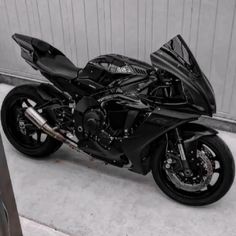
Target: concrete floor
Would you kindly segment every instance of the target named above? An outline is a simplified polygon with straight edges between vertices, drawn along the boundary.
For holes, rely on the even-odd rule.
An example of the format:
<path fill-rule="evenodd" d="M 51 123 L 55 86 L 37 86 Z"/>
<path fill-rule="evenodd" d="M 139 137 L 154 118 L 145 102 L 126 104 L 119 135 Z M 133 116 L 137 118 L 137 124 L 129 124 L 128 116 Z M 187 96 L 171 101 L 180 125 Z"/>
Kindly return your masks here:
<path fill-rule="evenodd" d="M 223 235 L 236 236 L 236 182 L 225 197 L 216 203 L 205 207 L 190 207 L 182 205 L 171 200 L 161 192 L 154 182 L 151 175 L 143 176 L 133 173 L 127 170 L 105 165 L 99 161 L 91 161 L 64 146 L 47 160 L 33 160 L 16 151 L 8 142 L 1 130 L 18 208 L 20 215 L 53 228 L 70 235 L 81 236 L 85 235 L 92 236 L 135 236 L 164 235 L 187 236 L 192 235 L 219 236 Z M 226 141 L 236 158 L 236 134 L 220 132 L 220 136 Z M 12 87 L 5 85 L 0 85 L 1 100 Z"/>
<path fill-rule="evenodd" d="M 34 221 L 35 220 L 30 220 L 23 217 L 20 218 L 22 230 L 24 236 L 70 236 L 67 234 L 65 234 L 58 231 L 52 228 L 39 223 Z"/>

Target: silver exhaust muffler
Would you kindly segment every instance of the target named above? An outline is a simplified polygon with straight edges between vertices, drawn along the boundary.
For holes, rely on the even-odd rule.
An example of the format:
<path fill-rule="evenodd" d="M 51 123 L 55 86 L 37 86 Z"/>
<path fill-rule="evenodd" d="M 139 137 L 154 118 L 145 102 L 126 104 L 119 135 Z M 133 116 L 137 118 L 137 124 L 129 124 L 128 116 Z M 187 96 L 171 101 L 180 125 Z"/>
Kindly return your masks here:
<path fill-rule="evenodd" d="M 25 116 L 37 127 L 50 136 L 68 145 L 73 149 L 79 150 L 78 149 L 78 147 L 68 139 L 60 133 L 58 132 L 54 129 L 48 124 L 46 119 L 39 114 L 33 107 L 28 107 L 25 111 Z"/>

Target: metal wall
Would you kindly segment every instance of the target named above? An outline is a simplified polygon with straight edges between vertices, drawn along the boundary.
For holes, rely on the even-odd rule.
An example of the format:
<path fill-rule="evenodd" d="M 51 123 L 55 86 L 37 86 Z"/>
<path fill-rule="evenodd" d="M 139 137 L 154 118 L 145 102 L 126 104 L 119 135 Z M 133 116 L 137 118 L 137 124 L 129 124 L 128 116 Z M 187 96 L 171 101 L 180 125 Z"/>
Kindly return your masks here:
<path fill-rule="evenodd" d="M 236 62 L 236 23 L 235 14 L 236 0 L 37 0 L 0 0 L 0 72 L 4 72 L 34 78 L 41 78 L 39 74 L 32 69 L 20 59 L 19 48 L 10 37 L 14 32 L 23 33 L 38 37 L 53 44 L 61 50 L 76 64 L 81 67 L 85 65 L 86 61 L 100 54 L 115 52 L 150 62 L 149 55 L 166 41 L 177 34 L 181 34 L 190 46 L 204 72 L 209 78 L 214 87 L 217 99 L 218 115 L 236 120 L 236 82 L 235 66 Z"/>

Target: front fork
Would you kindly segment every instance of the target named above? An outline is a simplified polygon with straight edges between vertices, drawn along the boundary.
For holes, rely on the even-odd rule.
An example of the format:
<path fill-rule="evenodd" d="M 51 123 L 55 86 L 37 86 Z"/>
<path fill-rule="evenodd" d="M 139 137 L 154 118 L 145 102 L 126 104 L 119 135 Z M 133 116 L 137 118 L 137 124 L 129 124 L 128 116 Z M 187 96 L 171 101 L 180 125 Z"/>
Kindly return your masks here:
<path fill-rule="evenodd" d="M 189 166 L 189 164 L 185 154 L 184 145 L 183 140 L 180 135 L 179 132 L 178 128 L 175 128 L 176 135 L 178 144 L 176 145 L 178 145 L 178 149 L 180 154 L 181 161 L 184 169 L 184 173 L 186 177 L 188 177 L 192 175 L 192 172 Z"/>

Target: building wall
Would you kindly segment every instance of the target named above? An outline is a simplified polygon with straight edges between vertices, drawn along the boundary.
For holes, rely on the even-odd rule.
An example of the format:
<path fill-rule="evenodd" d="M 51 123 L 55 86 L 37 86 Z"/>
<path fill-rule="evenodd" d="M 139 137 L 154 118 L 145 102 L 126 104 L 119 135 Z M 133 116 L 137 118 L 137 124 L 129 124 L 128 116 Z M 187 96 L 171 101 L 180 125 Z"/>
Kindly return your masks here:
<path fill-rule="evenodd" d="M 236 21 L 235 16 L 236 0 L 37 0 L 0 0 L 0 73 L 3 72 L 33 78 L 43 79 L 38 73 L 29 67 L 20 57 L 20 49 L 10 37 L 15 32 L 22 33 L 38 37 L 54 45 L 66 54 L 78 67 L 83 67 L 88 60 L 99 55 L 113 52 L 129 56 L 150 62 L 149 56 L 151 52 L 156 50 L 165 42 L 177 34 L 181 34 L 189 45 L 203 70 L 213 85 L 217 100 L 218 116 L 236 120 L 236 82 L 235 68 L 236 62 Z"/>

